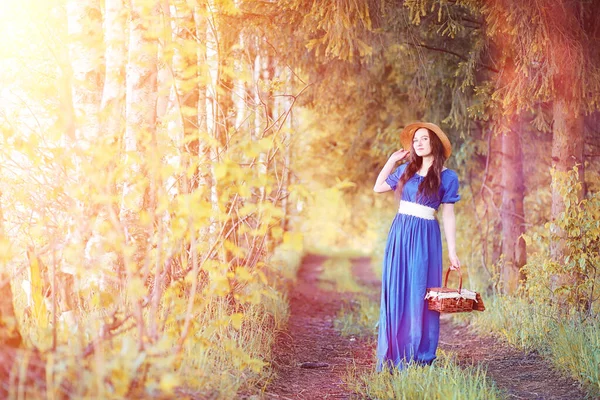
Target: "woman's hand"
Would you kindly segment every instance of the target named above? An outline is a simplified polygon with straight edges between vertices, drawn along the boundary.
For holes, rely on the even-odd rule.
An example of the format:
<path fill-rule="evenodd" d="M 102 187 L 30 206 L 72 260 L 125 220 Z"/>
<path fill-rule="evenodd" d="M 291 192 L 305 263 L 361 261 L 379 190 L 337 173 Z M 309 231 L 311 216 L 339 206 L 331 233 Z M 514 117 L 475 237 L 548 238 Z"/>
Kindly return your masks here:
<path fill-rule="evenodd" d="M 450 270 L 459 270 L 460 268 L 460 262 L 456 254 L 449 254 L 450 267 Z"/>
<path fill-rule="evenodd" d="M 392 154 L 389 159 L 389 160 L 394 162 L 395 163 L 405 159 L 410 153 L 409 151 L 402 149 L 400 149 Z"/>

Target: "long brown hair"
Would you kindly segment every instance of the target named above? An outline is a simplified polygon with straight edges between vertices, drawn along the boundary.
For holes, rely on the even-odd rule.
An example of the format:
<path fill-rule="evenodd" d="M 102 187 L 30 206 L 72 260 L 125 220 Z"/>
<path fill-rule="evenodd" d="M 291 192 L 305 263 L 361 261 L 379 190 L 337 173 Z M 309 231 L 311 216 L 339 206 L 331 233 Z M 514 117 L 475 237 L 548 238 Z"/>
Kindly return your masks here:
<path fill-rule="evenodd" d="M 441 184 L 441 173 L 446 159 L 443 146 L 438 136 L 429 129 L 425 128 L 428 132 L 430 141 L 432 154 L 434 158 L 433 162 L 425 177 L 419 185 L 418 189 L 417 196 L 437 197 L 439 194 L 439 188 Z M 417 173 L 423 164 L 423 158 L 417 155 L 412 144 L 410 150 L 409 162 L 398 182 L 395 193 L 398 198 L 401 198 L 403 188 L 407 181 Z"/>

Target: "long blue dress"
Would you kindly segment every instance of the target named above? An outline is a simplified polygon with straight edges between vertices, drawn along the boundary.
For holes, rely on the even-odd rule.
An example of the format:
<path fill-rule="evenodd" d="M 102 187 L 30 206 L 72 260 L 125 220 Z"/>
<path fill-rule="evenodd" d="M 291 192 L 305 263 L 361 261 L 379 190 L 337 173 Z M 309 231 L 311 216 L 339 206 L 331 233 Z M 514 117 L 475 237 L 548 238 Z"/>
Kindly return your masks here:
<path fill-rule="evenodd" d="M 377 353 L 377 371 L 381 371 L 384 367 L 397 367 L 402 369 L 409 363 L 429 364 L 435 359 L 439 336 L 439 313 L 428 309 L 424 299 L 427 287 L 441 287 L 442 263 L 442 247 L 440 230 L 438 221 L 404 214 L 397 214 L 394 219 L 390 228 L 384 254 L 383 272 Z M 439 195 L 434 198 L 417 195 L 418 186 L 425 177 L 416 174 L 408 180 L 403 189 L 401 199 L 436 209 L 443 203 L 454 203 L 460 199 L 458 177 L 454 170 L 446 169 L 441 172 L 441 182 Z M 407 164 L 402 164 L 385 180 L 394 190 Z"/>

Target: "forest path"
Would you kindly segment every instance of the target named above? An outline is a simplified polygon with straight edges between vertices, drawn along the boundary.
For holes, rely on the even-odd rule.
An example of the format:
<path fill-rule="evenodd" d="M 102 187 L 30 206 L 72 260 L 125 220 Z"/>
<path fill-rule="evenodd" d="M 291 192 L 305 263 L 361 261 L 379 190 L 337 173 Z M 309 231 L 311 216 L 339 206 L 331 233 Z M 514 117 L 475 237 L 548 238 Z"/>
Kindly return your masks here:
<path fill-rule="evenodd" d="M 304 258 L 298 273 L 297 281 L 290 295 L 290 316 L 287 332 L 280 335 L 274 348 L 275 354 L 275 370 L 278 377 L 266 388 L 265 399 L 351 399 L 351 392 L 345 388 L 342 377 L 353 363 L 359 368 L 371 366 L 373 355 L 373 344 L 363 339 L 342 336 L 334 327 L 334 320 L 342 305 L 352 299 L 352 295 L 322 289 L 319 284 L 319 276 L 323 269 L 323 263 L 327 258 L 323 256 L 309 255 Z M 368 264 L 368 259 L 358 259 L 353 266 Z"/>
<path fill-rule="evenodd" d="M 298 280 L 290 295 L 291 313 L 287 331 L 280 335 L 275 346 L 275 369 L 277 376 L 264 393 L 265 399 L 359 399 L 345 387 L 342 377 L 346 375 L 349 367 L 359 370 L 373 370 L 375 359 L 375 330 L 370 338 L 344 337 L 334 328 L 334 320 L 341 307 L 356 297 L 352 294 L 325 290 L 319 285 L 319 276 L 328 257 L 309 255 L 304 258 L 298 274 Z M 441 320 L 440 349 L 456 354 L 460 365 L 480 365 L 486 369 L 488 374 L 506 394 L 508 399 L 583 399 L 585 395 L 574 380 L 560 375 L 538 354 L 519 351 L 493 338 L 475 335 L 468 327 L 453 324 L 449 315 L 443 315 Z M 374 275 L 368 258 L 352 258 L 352 273 L 358 282 L 372 290 L 372 297 L 377 300 L 381 281 Z"/>

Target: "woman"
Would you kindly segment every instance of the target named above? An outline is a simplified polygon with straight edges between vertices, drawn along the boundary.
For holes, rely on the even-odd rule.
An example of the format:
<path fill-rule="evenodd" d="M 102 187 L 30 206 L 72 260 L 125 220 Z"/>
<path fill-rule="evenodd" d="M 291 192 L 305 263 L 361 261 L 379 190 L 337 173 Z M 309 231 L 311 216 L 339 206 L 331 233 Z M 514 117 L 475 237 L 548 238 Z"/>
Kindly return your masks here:
<path fill-rule="evenodd" d="M 381 371 L 385 367 L 396 367 L 401 369 L 409 363 L 430 364 L 435 358 L 439 335 L 439 313 L 428 309 L 424 299 L 427 287 L 440 287 L 442 271 L 442 247 L 440 229 L 434 213 L 441 204 L 444 230 L 448 249 L 450 269 L 460 269 L 460 263 L 456 253 L 454 203 L 459 200 L 457 173 L 443 167 L 444 163 L 451 153 L 451 145 L 446 135 L 436 124 L 418 122 L 406 126 L 400 134 L 402 149 L 392 154 L 379 174 L 374 187 L 374 192 L 386 192 L 394 189 L 401 200 L 398 212 L 389 231 L 384 257 L 377 357 L 377 370 Z M 402 164 L 391 174 L 396 163 L 407 158 L 409 163 Z"/>

